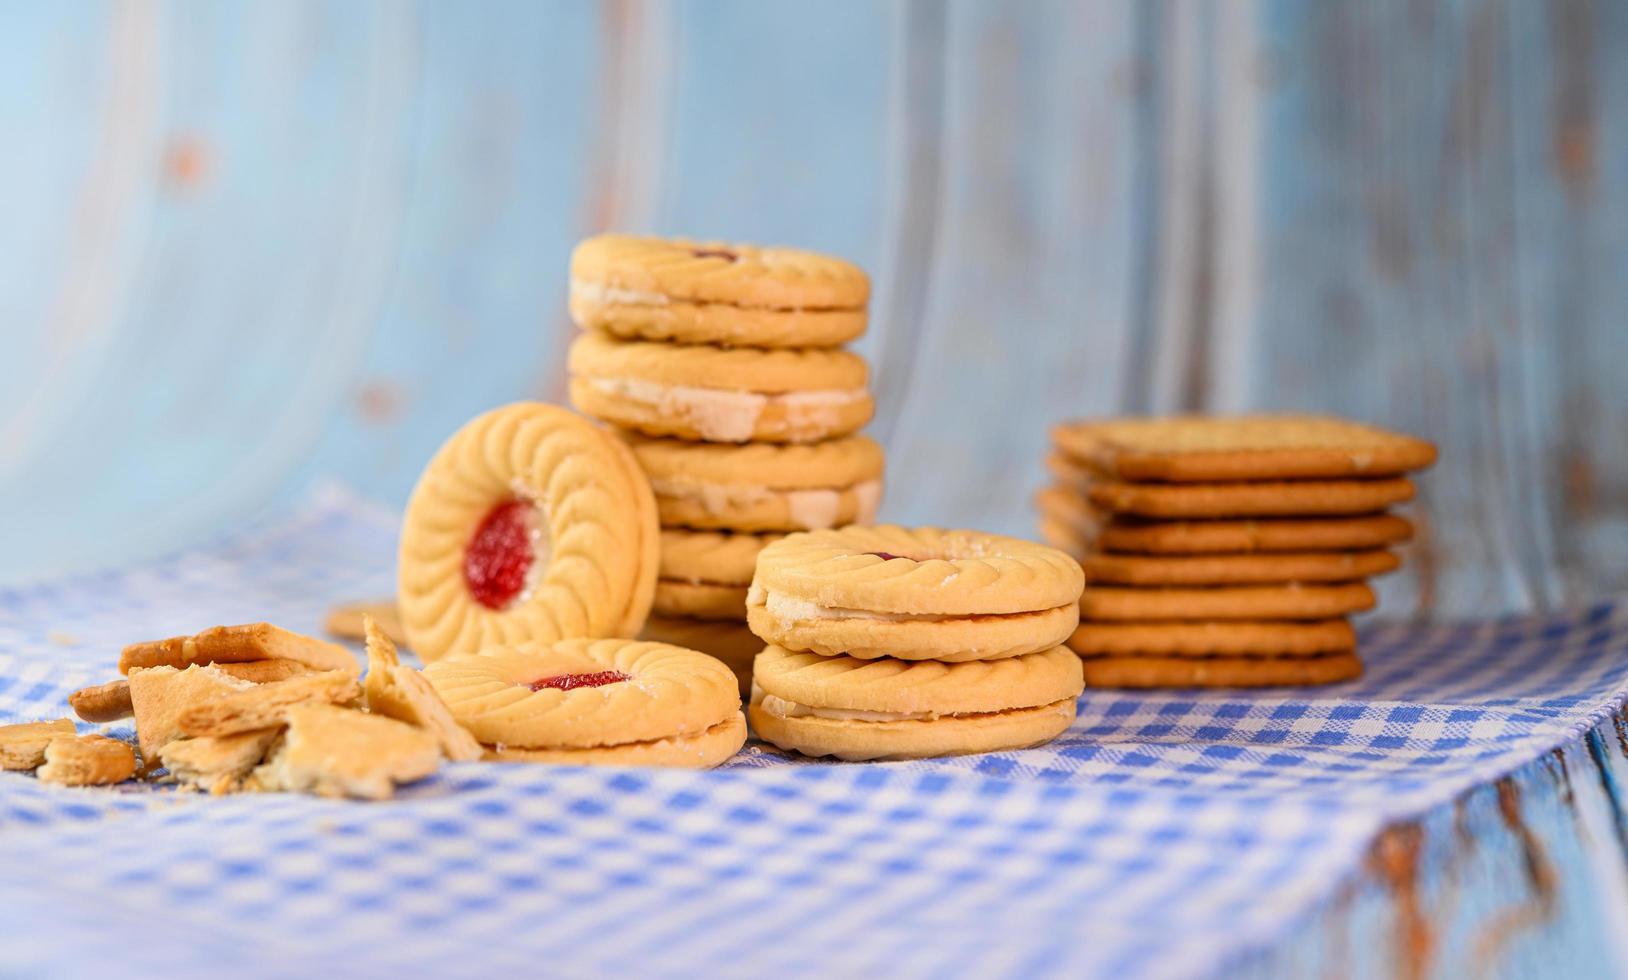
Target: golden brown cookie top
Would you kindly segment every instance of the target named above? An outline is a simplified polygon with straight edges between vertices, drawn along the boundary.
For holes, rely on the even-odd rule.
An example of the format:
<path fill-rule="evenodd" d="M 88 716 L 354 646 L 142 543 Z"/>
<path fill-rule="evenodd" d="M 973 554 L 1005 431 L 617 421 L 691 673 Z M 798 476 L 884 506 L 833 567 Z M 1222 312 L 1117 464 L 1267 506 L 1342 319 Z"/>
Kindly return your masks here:
<path fill-rule="evenodd" d="M 480 653 L 450 656 L 427 666 L 425 674 L 459 722 L 484 744 L 539 748 L 607 746 L 701 732 L 729 717 L 741 708 L 736 677 L 721 661 L 697 651 L 645 641 L 575 639 L 552 643 L 489 648 Z"/>
<path fill-rule="evenodd" d="M 793 534 L 760 552 L 750 602 L 773 602 L 778 595 L 824 608 L 905 614 L 970 615 L 1023 613 L 1065 606 L 1079 600 L 1084 582 L 1080 564 L 1063 552 L 1037 543 L 974 531 L 886 526 L 856 527 Z"/>
<path fill-rule="evenodd" d="M 1173 482 L 1389 476 L 1427 467 L 1436 460 L 1436 448 L 1426 440 L 1368 425 L 1330 417 L 1289 415 L 1183 416 L 1066 422 L 1053 427 L 1053 440 L 1066 454 L 1118 479 Z"/>
<path fill-rule="evenodd" d="M 570 345 L 569 368 L 573 376 L 591 379 L 774 394 L 809 391 L 859 392 L 865 388 L 868 374 L 866 362 L 858 355 L 841 349 L 756 349 L 619 340 L 601 333 L 583 333 Z"/>
<path fill-rule="evenodd" d="M 746 307 L 776 309 L 850 309 L 864 306 L 869 298 L 869 279 L 861 269 L 843 259 L 795 248 L 607 234 L 589 238 L 578 245 L 571 259 L 571 277 L 575 283 L 591 283 L 653 297 L 645 302 L 659 302 L 659 298 L 731 304 Z"/>

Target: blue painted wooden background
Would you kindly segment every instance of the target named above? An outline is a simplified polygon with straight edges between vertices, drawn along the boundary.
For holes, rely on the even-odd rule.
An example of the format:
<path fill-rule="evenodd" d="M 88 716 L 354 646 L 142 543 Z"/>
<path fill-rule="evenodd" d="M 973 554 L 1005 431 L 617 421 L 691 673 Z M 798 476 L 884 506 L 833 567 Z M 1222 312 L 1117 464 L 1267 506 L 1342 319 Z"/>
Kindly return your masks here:
<path fill-rule="evenodd" d="M 1393 613 L 1535 608 L 1628 585 L 1628 109 L 1628 4 L 1584 0 L 1324 3 L 1272 0 L 1228 2 L 635 2 L 39 4 L 5 0 L 0 18 L 0 577 L 14 579 L 169 550 L 291 500 L 324 475 L 398 502 L 437 443 L 477 410 L 518 397 L 563 400 L 566 260 L 574 240 L 607 227 L 800 244 L 859 260 L 878 284 L 868 338 L 881 407 L 873 431 L 891 451 L 886 518 L 1028 532 L 1047 423 L 1072 414 L 1258 407 L 1342 412 L 1422 433 L 1441 442 L 1444 462 L 1423 481 L 1427 533 L 1385 597 Z"/>

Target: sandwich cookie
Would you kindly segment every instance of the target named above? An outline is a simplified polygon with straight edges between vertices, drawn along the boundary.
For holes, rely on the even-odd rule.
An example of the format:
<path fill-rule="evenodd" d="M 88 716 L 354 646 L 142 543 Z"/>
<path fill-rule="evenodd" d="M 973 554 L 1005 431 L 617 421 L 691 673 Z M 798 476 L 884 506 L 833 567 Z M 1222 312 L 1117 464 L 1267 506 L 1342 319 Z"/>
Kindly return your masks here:
<path fill-rule="evenodd" d="M 424 672 L 458 722 L 487 747 L 487 758 L 502 761 L 537 761 L 569 764 L 656 765 L 709 768 L 729 759 L 744 744 L 745 727 L 736 677 L 721 661 L 696 651 L 643 641 L 576 639 L 488 649 L 480 653 L 452 655 L 430 664 Z"/>
<path fill-rule="evenodd" d="M 1282 585 L 1232 586 L 1201 588 L 1152 588 L 1109 586 L 1094 586 L 1084 592 L 1080 607 L 1082 620 L 1155 621 L 1180 620 L 1312 620 L 1332 618 L 1373 608 L 1376 594 L 1366 583 L 1308 584 L 1293 583 Z"/>
<path fill-rule="evenodd" d="M 653 611 L 661 616 L 744 622 L 747 591 L 753 576 L 758 552 L 780 535 L 699 531 L 675 528 L 661 530 L 661 560 Z"/>
<path fill-rule="evenodd" d="M 714 621 L 683 617 L 670 617 L 651 615 L 639 639 L 700 651 L 719 660 L 735 674 L 743 701 L 750 692 L 753 660 L 766 646 L 743 622 Z"/>
<path fill-rule="evenodd" d="M 1030 542 L 972 531 L 883 527 L 854 527 L 792 535 L 763 549 L 747 601 L 748 623 L 760 638 L 788 649 L 867 659 L 883 657 L 954 662 L 1017 657 L 1061 644 L 1077 625 L 1083 580 L 1079 565 L 1065 553 Z"/>
<path fill-rule="evenodd" d="M 517 403 L 482 414 L 459 430 L 432 458 L 407 504 L 398 560 L 398 607 L 408 643 L 426 662 L 452 652 L 527 641 L 550 642 L 564 637 L 633 635 L 641 627 L 654 595 L 659 545 L 655 506 L 650 488 L 625 445 L 596 426 L 564 409 L 539 403 Z"/>
<path fill-rule="evenodd" d="M 1356 633 L 1345 618 L 1299 622 L 1245 621 L 1150 622 L 1082 622 L 1068 640 L 1069 648 L 1082 655 L 1122 656 L 1153 655 L 1171 657 L 1243 656 L 1307 656 L 1316 654 L 1355 651 Z"/>
<path fill-rule="evenodd" d="M 881 496 L 884 459 L 880 445 L 861 435 L 805 445 L 748 444 L 739 446 L 629 437 L 633 453 L 649 478 L 663 526 L 760 532 L 812 530 L 873 521 Z"/>
<path fill-rule="evenodd" d="M 721 344 L 742 347 L 779 348 L 831 347 L 845 343 L 865 332 L 869 282 L 863 271 L 842 259 L 791 248 L 696 242 L 618 235 L 600 235 L 578 244 L 571 261 L 570 312 L 577 325 L 620 337 L 691 344 Z"/>
<path fill-rule="evenodd" d="M 813 442 L 856 432 L 870 420 L 875 406 L 866 386 L 867 370 L 864 359 L 847 351 L 831 349 L 767 350 L 618 340 L 599 333 L 585 333 L 574 342 L 569 355 L 571 400 L 578 411 L 645 434 L 715 442 Z"/>
<path fill-rule="evenodd" d="M 749 712 L 755 734 L 778 747 L 812 756 L 834 756 L 845 760 L 906 759 L 1022 748 L 1045 743 L 1065 731 L 1074 719 L 1083 680 L 1079 658 L 1062 647 L 1000 660 L 958 663 L 822 656 L 770 646 L 759 655 L 754 667 L 755 689 Z"/>
<path fill-rule="evenodd" d="M 1340 419 L 1319 416 L 1267 415 L 1230 417 L 1194 416 L 1122 419 L 1063 423 L 1052 428 L 1053 441 L 1063 452 L 1100 473 L 1121 481 L 1197 482 L 1364 478 L 1396 476 L 1432 465 L 1438 455 L 1432 443 L 1403 434 Z"/>
<path fill-rule="evenodd" d="M 1362 674 L 1362 662 L 1353 652 L 1342 652 L 1303 657 L 1082 657 L 1086 687 L 1096 688 L 1249 687 L 1320 685 L 1355 679 Z"/>

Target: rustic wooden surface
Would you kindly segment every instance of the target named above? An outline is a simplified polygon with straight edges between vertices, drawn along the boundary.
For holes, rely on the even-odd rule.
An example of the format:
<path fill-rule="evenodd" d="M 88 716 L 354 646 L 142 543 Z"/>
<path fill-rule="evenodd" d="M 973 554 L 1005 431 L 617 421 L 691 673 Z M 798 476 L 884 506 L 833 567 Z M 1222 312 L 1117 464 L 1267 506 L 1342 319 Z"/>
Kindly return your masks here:
<path fill-rule="evenodd" d="M 1318 409 L 1362 417 L 1434 437 L 1444 460 L 1422 483 L 1423 538 L 1383 594 L 1390 615 L 1452 616 L 1539 609 L 1628 588 L 1628 388 L 1619 380 L 1628 331 L 1628 4 L 1597 0 L 1325 3 L 1284 0 L 836 2 L 310 3 L 0 5 L 0 261 L 0 513 L 7 513 L 0 579 L 19 579 L 162 552 L 292 501 L 322 475 L 399 502 L 436 443 L 475 411 L 515 397 L 563 398 L 565 264 L 572 242 L 603 227 L 794 243 L 852 256 L 875 275 L 874 328 L 859 348 L 872 359 L 880 409 L 873 431 L 891 452 L 886 518 L 1028 532 L 1046 424 L 1063 415 L 1195 409 Z M 1582 976 L 1617 960 L 1628 913 L 1622 740 L 1608 731 L 1380 842 L 1371 872 L 1262 970 L 1437 975 L 1563 966 Z"/>

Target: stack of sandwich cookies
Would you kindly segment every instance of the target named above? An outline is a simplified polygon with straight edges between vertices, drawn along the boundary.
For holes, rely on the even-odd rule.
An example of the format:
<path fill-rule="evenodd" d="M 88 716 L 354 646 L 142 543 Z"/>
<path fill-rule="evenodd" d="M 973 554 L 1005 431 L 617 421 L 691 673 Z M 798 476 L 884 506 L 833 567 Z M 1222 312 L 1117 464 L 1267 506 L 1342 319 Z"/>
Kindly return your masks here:
<path fill-rule="evenodd" d="M 1046 463 L 1057 481 L 1037 495 L 1043 538 L 1079 558 L 1089 584 L 1070 646 L 1084 657 L 1087 683 L 1102 686 L 1250 686 L 1327 683 L 1356 677 L 1362 669 L 1348 615 L 1374 607 L 1375 594 L 1365 581 L 1401 566 L 1390 546 L 1411 537 L 1412 524 L 1383 510 L 1414 495 L 1405 473 L 1431 464 L 1436 450 L 1424 441 L 1339 419 L 1283 417 L 1134 419 L 1057 425 L 1053 432 L 1054 452 Z"/>
<path fill-rule="evenodd" d="M 575 407 L 618 428 L 651 482 L 662 527 L 661 570 L 646 639 L 682 639 L 728 663 L 745 680 L 759 645 L 745 628 L 745 597 L 758 551 L 786 533 L 872 521 L 879 503 L 884 460 L 879 446 L 856 433 L 874 413 L 865 361 L 839 346 L 860 336 L 866 327 L 869 282 L 862 270 L 843 260 L 795 249 L 607 235 L 587 240 L 573 253 L 570 310 L 583 331 L 570 352 L 570 396 Z"/>
<path fill-rule="evenodd" d="M 1026 747 L 1054 739 L 1070 725 L 1083 681 L 1078 658 L 1061 646 L 1075 628 L 1083 580 L 1077 563 L 1056 549 L 978 532 L 880 526 L 796 533 L 762 549 L 747 601 L 750 627 L 770 645 L 756 660 L 750 718 L 757 735 L 776 746 L 810 755 L 850 759 L 912 758 Z"/>

